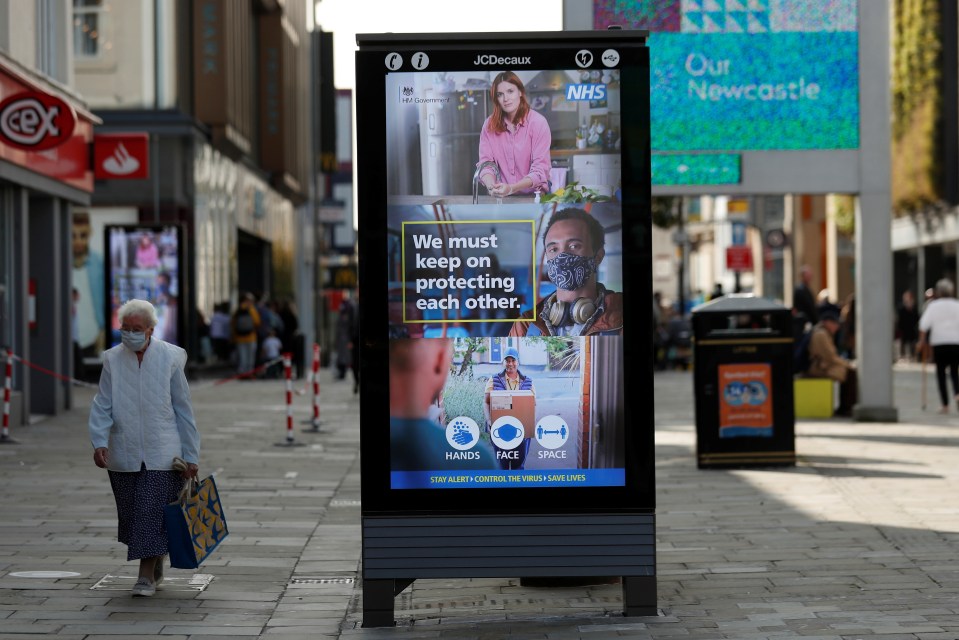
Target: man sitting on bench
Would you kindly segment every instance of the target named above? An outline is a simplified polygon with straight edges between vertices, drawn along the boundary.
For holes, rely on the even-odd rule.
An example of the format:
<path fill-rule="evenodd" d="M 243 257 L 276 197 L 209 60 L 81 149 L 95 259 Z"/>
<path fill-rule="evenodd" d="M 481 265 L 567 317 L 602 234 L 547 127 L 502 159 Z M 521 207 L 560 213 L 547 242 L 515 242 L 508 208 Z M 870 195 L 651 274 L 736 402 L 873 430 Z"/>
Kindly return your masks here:
<path fill-rule="evenodd" d="M 854 364 L 838 355 L 834 338 L 841 326 L 839 309 L 834 305 L 829 305 L 820 311 L 818 322 L 813 330 L 809 345 L 810 366 L 804 374 L 808 377 L 829 378 L 840 382 L 840 404 L 834 415 L 839 416 L 851 416 L 853 406 L 857 403 L 858 393 L 857 373 Z"/>

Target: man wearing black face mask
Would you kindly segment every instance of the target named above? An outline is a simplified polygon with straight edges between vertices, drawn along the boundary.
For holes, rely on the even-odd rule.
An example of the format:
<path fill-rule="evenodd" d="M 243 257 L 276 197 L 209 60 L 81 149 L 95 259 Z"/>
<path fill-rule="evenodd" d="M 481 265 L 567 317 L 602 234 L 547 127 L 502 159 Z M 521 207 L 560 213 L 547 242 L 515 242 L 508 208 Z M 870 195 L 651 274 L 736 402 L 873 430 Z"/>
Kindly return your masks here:
<path fill-rule="evenodd" d="M 535 321 L 532 312 L 524 313 L 524 318 L 514 323 L 509 333 L 510 337 L 545 336 L 621 335 L 623 326 L 622 294 L 610 291 L 597 281 L 597 271 L 605 255 L 605 235 L 602 225 L 586 211 L 574 207 L 556 211 L 547 226 L 544 235 L 545 265 L 549 279 L 556 285 L 556 292 L 538 303 Z"/>

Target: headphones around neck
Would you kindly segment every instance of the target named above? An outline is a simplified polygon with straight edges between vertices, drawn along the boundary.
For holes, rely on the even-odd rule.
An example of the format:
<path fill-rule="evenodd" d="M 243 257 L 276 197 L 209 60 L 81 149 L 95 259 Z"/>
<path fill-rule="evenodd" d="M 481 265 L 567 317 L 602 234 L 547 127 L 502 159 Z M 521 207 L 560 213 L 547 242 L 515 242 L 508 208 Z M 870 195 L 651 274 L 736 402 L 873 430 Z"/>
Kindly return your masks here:
<path fill-rule="evenodd" d="M 546 307 L 546 316 L 549 323 L 555 327 L 560 327 L 575 324 L 584 324 L 593 316 L 597 308 L 596 302 L 585 297 L 580 297 L 570 303 L 557 300 L 555 292 L 548 301 Z"/>

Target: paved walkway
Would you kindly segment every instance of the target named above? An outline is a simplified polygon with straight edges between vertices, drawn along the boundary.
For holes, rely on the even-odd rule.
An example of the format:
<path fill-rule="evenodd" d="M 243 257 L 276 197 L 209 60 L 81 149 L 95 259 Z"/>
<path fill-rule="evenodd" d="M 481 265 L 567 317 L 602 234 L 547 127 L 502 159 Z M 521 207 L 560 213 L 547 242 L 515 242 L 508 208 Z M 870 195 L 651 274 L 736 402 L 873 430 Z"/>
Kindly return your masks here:
<path fill-rule="evenodd" d="M 93 466 L 85 426 L 91 391 L 77 390 L 77 409 L 11 432 L 20 444 L 0 446 L 0 638 L 78 639 L 259 637 L 272 638 L 682 638 L 691 640 L 771 638 L 844 639 L 959 638 L 959 415 L 937 415 L 933 375 L 929 375 L 929 411 L 920 411 L 920 370 L 897 366 L 894 376 L 900 423 L 860 424 L 844 420 L 797 422 L 798 466 L 784 469 L 697 470 L 691 374 L 670 372 L 656 375 L 659 617 L 623 618 L 620 585 L 555 588 L 523 587 L 517 579 L 420 580 L 396 599 L 397 628 L 361 629 L 358 401 L 349 382 L 332 381 L 324 370 L 321 433 L 304 433 L 311 410 L 309 394 L 296 396 L 295 447 L 285 447 L 284 389 L 282 381 L 235 382 L 217 386 L 201 381 L 193 386 L 194 403 L 204 439 L 201 472 L 214 472 L 229 516 L 230 537 L 199 571 L 168 570 L 168 581 L 153 599 L 130 599 L 136 568 L 115 539 L 115 510 L 105 472 Z M 70 573 L 65 577 L 28 577 L 51 571 Z"/>

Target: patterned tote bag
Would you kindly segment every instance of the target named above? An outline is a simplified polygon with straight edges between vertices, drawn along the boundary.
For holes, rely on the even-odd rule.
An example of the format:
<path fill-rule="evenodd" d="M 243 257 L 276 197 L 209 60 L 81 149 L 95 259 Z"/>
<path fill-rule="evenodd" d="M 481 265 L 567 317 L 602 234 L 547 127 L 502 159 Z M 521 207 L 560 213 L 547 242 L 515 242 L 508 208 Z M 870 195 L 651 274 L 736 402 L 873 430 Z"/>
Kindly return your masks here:
<path fill-rule="evenodd" d="M 164 509 L 165 524 L 167 531 L 170 561 L 172 568 L 196 569 L 217 547 L 228 535 L 227 523 L 214 479 L 210 476 L 198 482 L 195 478 L 188 480 L 178 500 L 167 505 Z"/>

